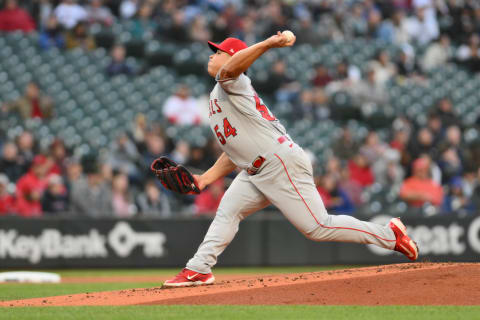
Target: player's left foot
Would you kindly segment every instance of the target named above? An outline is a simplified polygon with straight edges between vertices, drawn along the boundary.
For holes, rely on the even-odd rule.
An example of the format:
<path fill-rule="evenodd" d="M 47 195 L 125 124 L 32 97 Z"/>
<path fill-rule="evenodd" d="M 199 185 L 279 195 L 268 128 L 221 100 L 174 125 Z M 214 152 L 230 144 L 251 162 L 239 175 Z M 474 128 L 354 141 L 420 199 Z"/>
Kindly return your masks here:
<path fill-rule="evenodd" d="M 204 274 L 200 273 L 184 268 L 179 274 L 172 279 L 165 281 L 162 287 L 163 288 L 185 287 L 192 286 L 196 286 L 212 284 L 214 283 L 215 279 L 212 273 Z"/>
<path fill-rule="evenodd" d="M 394 218 L 390 220 L 389 226 L 393 231 L 396 237 L 396 244 L 394 250 L 403 253 L 408 258 L 413 261 L 418 258 L 419 251 L 416 242 L 411 239 L 407 234 L 406 227 L 399 218 Z"/>

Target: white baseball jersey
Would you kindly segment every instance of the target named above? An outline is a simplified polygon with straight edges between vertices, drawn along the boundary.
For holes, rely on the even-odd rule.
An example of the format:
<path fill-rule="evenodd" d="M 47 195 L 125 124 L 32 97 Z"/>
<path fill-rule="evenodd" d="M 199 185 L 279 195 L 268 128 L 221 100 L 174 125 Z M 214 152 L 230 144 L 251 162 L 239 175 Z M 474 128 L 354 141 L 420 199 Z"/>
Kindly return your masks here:
<path fill-rule="evenodd" d="M 219 80 L 210 95 L 209 116 L 212 130 L 217 137 L 222 149 L 237 166 L 247 169 L 258 156 L 265 156 L 261 171 L 251 175 L 245 170 L 238 174 L 226 192 L 221 201 L 214 219 L 202 243 L 194 256 L 187 264 L 187 268 L 196 272 L 207 274 L 216 263 L 218 257 L 233 239 L 238 230 L 240 221 L 271 204 L 277 207 L 292 224 L 308 238 L 317 241 L 339 241 L 374 244 L 387 249 L 394 249 L 396 241 L 394 232 L 387 226 L 362 221 L 350 216 L 328 214 L 313 181 L 313 170 L 308 156 L 297 144 L 280 137 L 286 135 L 285 129 L 274 117 L 256 94 L 248 77 L 242 73 L 237 79 Z"/>
<path fill-rule="evenodd" d="M 223 80 L 219 80 L 219 76 L 216 77 L 217 83 L 212 91 L 210 95 L 209 108 L 209 115 L 210 125 L 213 132 L 217 137 L 221 147 L 233 163 L 239 167 L 244 169 L 251 165 L 254 160 L 259 156 L 265 156 L 268 152 L 273 150 L 279 144 L 278 139 L 281 136 L 286 135 L 286 130 L 263 103 L 256 93 L 251 84 L 251 79 L 242 73 L 238 78 Z"/>

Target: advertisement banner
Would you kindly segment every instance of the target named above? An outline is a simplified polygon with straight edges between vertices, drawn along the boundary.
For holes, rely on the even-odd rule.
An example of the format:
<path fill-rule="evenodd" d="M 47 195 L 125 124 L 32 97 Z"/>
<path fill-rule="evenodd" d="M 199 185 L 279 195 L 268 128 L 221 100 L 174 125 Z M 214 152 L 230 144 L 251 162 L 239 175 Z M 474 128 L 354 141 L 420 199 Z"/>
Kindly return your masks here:
<path fill-rule="evenodd" d="M 0 219 L 0 268 L 71 268 L 94 267 L 181 267 L 194 254 L 202 240 L 210 224 L 209 220 L 200 219 L 182 220 L 125 220 L 103 219 L 71 219 Z M 250 219 L 241 223 L 238 234 L 219 259 L 219 266 L 296 265 L 346 264 L 376 264 L 405 262 L 405 256 L 371 245 L 340 243 L 319 243 L 308 240 L 287 221 L 281 217 L 280 219 Z M 443 218 L 403 218 L 410 234 L 417 242 L 420 248 L 420 260 L 433 261 L 480 261 L 480 216 L 458 220 Z M 371 220 L 383 224 L 388 222 L 390 216 L 377 216 Z"/>

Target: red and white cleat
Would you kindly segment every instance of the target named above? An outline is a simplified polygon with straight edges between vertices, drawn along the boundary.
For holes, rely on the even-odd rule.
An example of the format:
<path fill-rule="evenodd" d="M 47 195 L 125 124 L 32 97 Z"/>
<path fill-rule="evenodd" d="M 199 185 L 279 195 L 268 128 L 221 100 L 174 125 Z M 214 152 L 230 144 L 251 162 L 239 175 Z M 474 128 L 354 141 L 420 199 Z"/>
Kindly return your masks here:
<path fill-rule="evenodd" d="M 165 281 L 162 288 L 185 287 L 192 286 L 209 285 L 214 283 L 215 279 L 212 273 L 204 274 L 200 273 L 184 268 L 179 274 L 172 279 Z"/>
<path fill-rule="evenodd" d="M 394 218 L 390 220 L 389 226 L 393 231 L 396 237 L 396 245 L 394 250 L 402 253 L 406 256 L 413 261 L 417 259 L 419 252 L 418 247 L 415 241 L 414 241 L 408 236 L 406 231 L 406 227 L 399 218 Z"/>

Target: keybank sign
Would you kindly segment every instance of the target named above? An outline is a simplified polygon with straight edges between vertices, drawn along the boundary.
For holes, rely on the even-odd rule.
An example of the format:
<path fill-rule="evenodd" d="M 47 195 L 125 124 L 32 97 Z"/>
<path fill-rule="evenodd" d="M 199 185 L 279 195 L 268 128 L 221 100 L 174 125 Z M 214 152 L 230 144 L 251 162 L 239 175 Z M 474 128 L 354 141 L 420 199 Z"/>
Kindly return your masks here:
<path fill-rule="evenodd" d="M 26 259 L 32 264 L 37 264 L 43 259 L 74 258 L 107 258 L 113 253 L 122 258 L 128 257 L 136 247 L 142 248 L 143 255 L 147 258 L 157 258 L 165 255 L 165 248 L 166 236 L 160 232 L 137 232 L 126 222 L 117 222 L 107 234 L 101 234 L 97 229 L 92 228 L 87 232 L 83 234 L 67 234 L 58 229 L 48 228 L 44 229 L 39 235 L 30 235 L 22 234 L 16 229 L 0 229 L 0 259 Z"/>
<path fill-rule="evenodd" d="M 407 225 L 407 229 L 410 237 L 416 241 L 419 247 L 421 255 L 461 255 L 467 252 L 469 249 L 475 253 L 480 254 L 480 217 L 476 217 L 467 224 L 461 223 L 462 220 L 450 222 L 447 224 L 438 224 L 434 223 L 430 224 Z M 373 245 L 368 245 L 369 249 L 374 253 L 380 255 L 385 255 L 392 254 L 392 251 L 381 248 Z M 378 216 L 370 221 L 381 224 L 386 224 L 392 218 L 388 216 Z M 424 219 L 423 222 L 429 222 Z"/>

